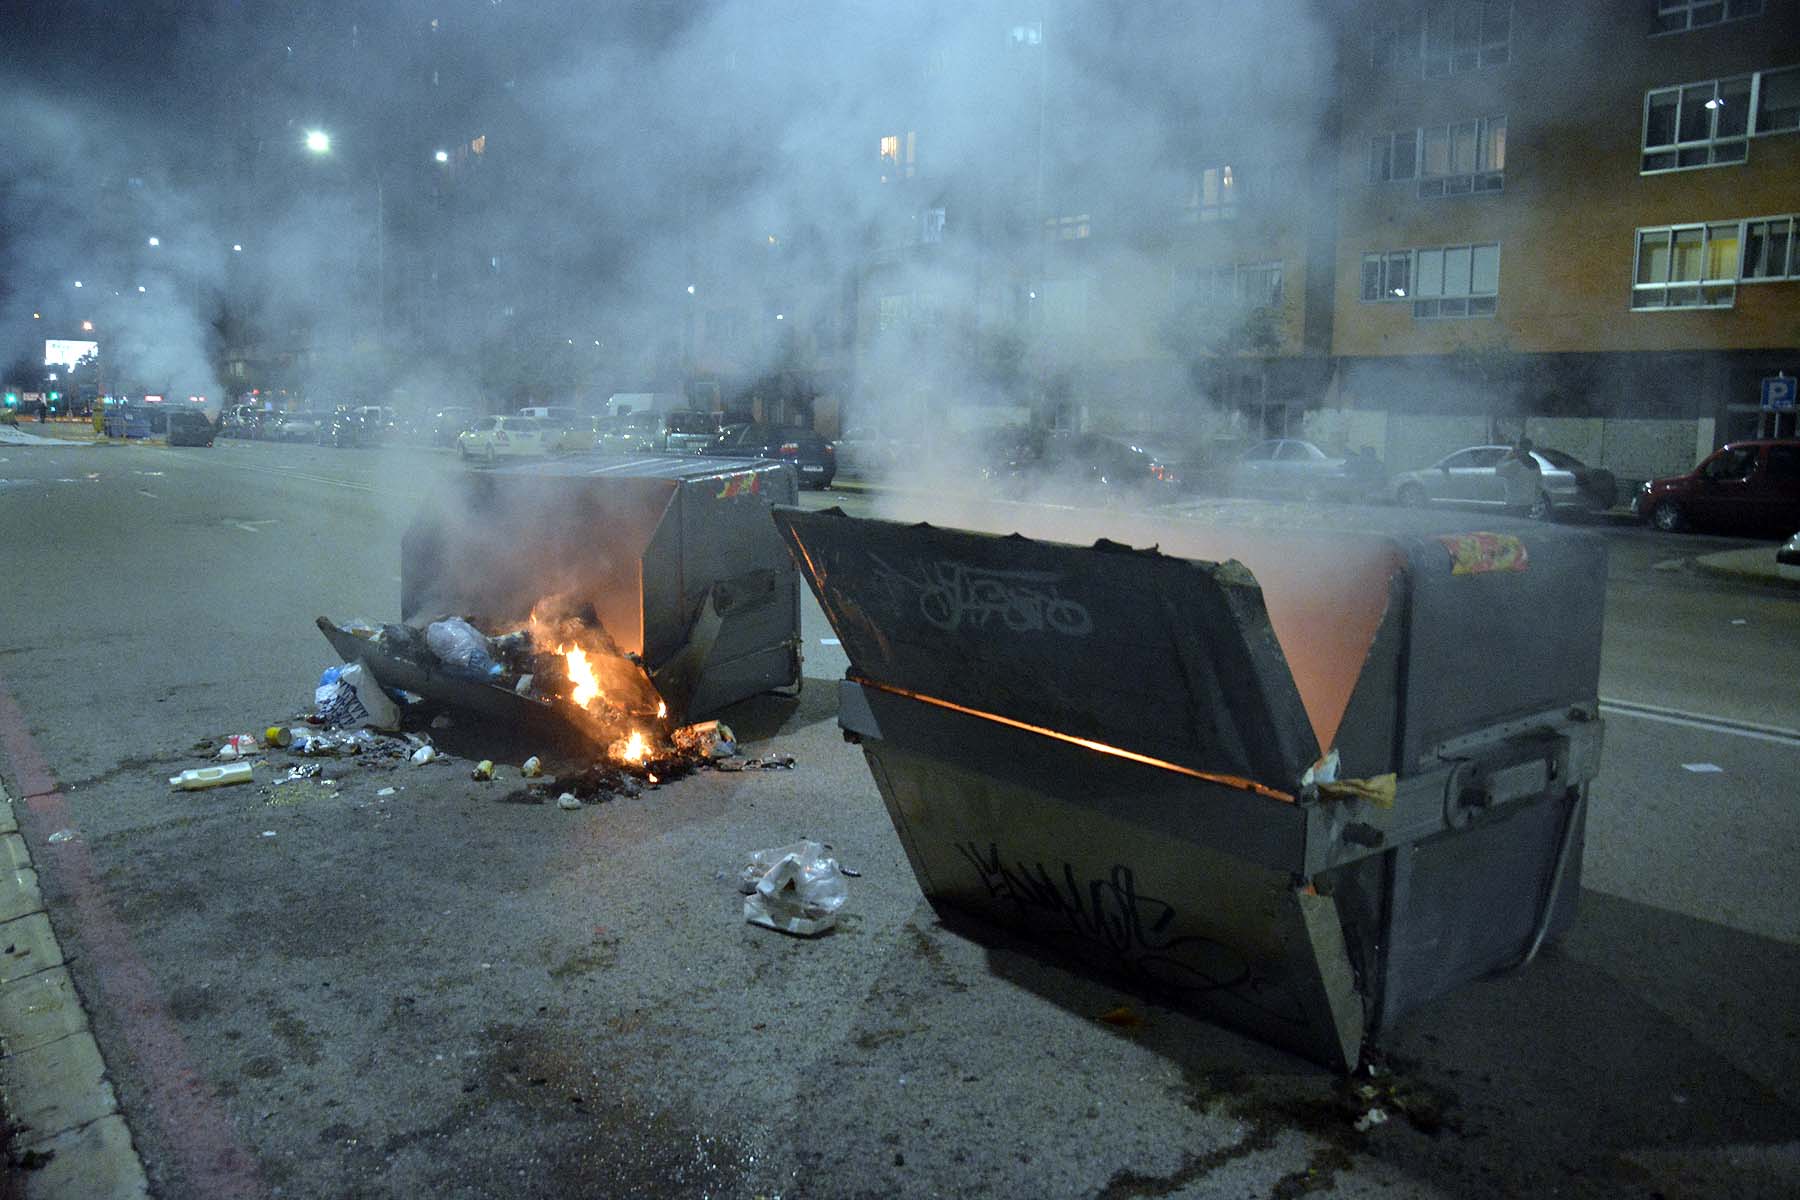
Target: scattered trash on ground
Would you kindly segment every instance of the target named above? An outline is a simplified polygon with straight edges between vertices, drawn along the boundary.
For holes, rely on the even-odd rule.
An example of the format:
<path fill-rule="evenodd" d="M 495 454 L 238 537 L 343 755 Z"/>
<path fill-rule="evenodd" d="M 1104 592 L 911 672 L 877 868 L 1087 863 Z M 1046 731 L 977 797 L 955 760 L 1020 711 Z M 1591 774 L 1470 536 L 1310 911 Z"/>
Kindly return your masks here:
<path fill-rule="evenodd" d="M 375 794 L 379 797 L 386 797 L 396 794 L 398 789 L 394 787 L 390 786 L 379 789 Z"/>
<path fill-rule="evenodd" d="M 557 803 L 559 808 L 565 810 L 575 810 L 583 807 L 583 801 L 571 792 L 565 792 L 558 796 Z"/>
<path fill-rule="evenodd" d="M 74 830 L 67 827 L 50 834 L 47 840 L 50 844 L 62 844 L 76 839 L 80 835 Z"/>
<path fill-rule="evenodd" d="M 1371 1107 L 1352 1124 L 1357 1133 L 1365 1133 L 1376 1126 L 1386 1123 L 1390 1118 L 1384 1109 L 1377 1107 Z"/>
<path fill-rule="evenodd" d="M 384 692 L 366 663 L 359 661 L 347 665 L 329 668 L 323 672 L 315 696 L 315 715 L 323 725 L 347 728 L 368 726 L 384 730 L 397 730 L 400 726 L 399 706 Z"/>
<path fill-rule="evenodd" d="M 417 748 L 410 756 L 410 762 L 415 765 L 423 765 L 435 761 L 439 756 L 434 746 L 428 743 Z"/>
<path fill-rule="evenodd" d="M 526 759 L 521 765 L 520 772 L 523 778 L 534 778 L 542 775 L 542 767 L 540 758 L 534 755 Z"/>
<path fill-rule="evenodd" d="M 802 937 L 816 936 L 836 926 L 837 914 L 848 898 L 847 886 L 836 860 L 828 855 L 830 847 L 809 839 L 752 853 L 740 873 L 739 888 L 745 894 L 744 917 L 747 922 Z"/>
<path fill-rule="evenodd" d="M 482 759 L 470 772 L 471 779 L 478 781 L 492 781 L 495 777 L 495 765 L 493 761 L 488 759 Z"/>

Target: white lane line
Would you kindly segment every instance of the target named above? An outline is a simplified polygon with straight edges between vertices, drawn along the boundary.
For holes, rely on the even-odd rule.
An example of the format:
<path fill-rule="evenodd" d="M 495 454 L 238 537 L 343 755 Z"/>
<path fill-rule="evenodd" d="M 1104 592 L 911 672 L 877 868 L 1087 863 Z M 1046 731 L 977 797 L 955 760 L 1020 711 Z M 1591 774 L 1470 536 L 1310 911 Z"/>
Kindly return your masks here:
<path fill-rule="evenodd" d="M 249 533 L 260 533 L 261 529 L 256 526 L 246 522 L 234 521 L 226 521 L 225 524 Z"/>
<path fill-rule="evenodd" d="M 156 494 L 144 489 L 136 489 L 139 495 L 154 499 L 159 498 Z"/>
<path fill-rule="evenodd" d="M 1757 740 L 1800 749 L 1800 731 L 1650 705 L 1646 705 L 1602 697 L 1600 705 L 1602 713 Z"/>

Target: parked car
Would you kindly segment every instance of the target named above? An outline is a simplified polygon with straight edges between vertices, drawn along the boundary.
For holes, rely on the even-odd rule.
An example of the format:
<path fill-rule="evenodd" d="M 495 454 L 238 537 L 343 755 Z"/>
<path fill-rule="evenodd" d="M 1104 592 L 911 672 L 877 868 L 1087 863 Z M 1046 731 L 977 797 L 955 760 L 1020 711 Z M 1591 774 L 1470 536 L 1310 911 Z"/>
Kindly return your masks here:
<path fill-rule="evenodd" d="M 723 415 L 718 413 L 689 410 L 677 410 L 667 414 L 665 420 L 663 450 L 674 453 L 698 453 L 717 438 L 723 427 Z"/>
<path fill-rule="evenodd" d="M 1397 474 L 1389 481 L 1389 494 L 1396 503 L 1410 508 L 1432 504 L 1497 509 L 1507 506 L 1506 482 L 1498 467 L 1514 449 L 1504 444 L 1468 447 L 1449 454 L 1431 466 Z M 1539 491 L 1527 514 L 1533 519 L 1547 520 L 1559 512 L 1578 511 L 1596 514 L 1610 509 L 1617 500 L 1617 482 L 1610 471 L 1587 466 L 1575 457 L 1555 449 L 1539 447 L 1530 451 L 1539 468 Z"/>
<path fill-rule="evenodd" d="M 660 451 L 664 448 L 665 428 L 663 416 L 653 411 L 644 410 L 627 412 L 599 419 L 596 425 L 599 449 L 617 453 L 639 453 Z"/>
<path fill-rule="evenodd" d="M 369 416 L 371 409 L 340 407 L 322 418 L 317 437 L 319 444 L 342 448 L 371 446 L 383 440 L 383 430 L 380 421 L 380 410 L 375 408 L 373 417 Z"/>
<path fill-rule="evenodd" d="M 1729 443 L 1704 459 L 1693 470 L 1682 475 L 1651 480 L 1642 485 L 1632 499 L 1632 514 L 1663 531 L 1676 531 L 1690 526 L 1784 534 L 1800 526 L 1800 439 L 1768 439 Z"/>
<path fill-rule="evenodd" d="M 519 409 L 516 415 L 543 420 L 548 427 L 555 429 L 580 427 L 589 423 L 589 417 L 578 409 L 570 407 L 548 406 L 533 406 Z"/>
<path fill-rule="evenodd" d="M 169 411 L 167 418 L 167 445 L 172 446 L 182 445 L 195 446 L 213 446 L 216 428 L 204 412 L 197 409 L 178 409 Z"/>
<path fill-rule="evenodd" d="M 599 424 L 606 418 L 583 416 L 575 425 L 551 428 L 548 448 L 551 453 L 577 453 L 595 450 L 600 446 Z"/>
<path fill-rule="evenodd" d="M 1777 562 L 1785 565 L 1800 566 L 1800 532 L 1796 532 L 1777 550 Z"/>
<path fill-rule="evenodd" d="M 754 423 L 729 426 L 699 452 L 706 455 L 788 462 L 796 465 L 801 486 L 827 489 L 836 475 L 835 451 L 829 441 L 812 430 L 798 427 Z"/>
<path fill-rule="evenodd" d="M 321 414 L 305 410 L 270 413 L 271 419 L 263 422 L 263 436 L 268 439 L 282 441 L 317 441 L 325 419 Z"/>
<path fill-rule="evenodd" d="M 996 471 L 1004 493 L 1066 503 L 1141 506 L 1168 502 L 1179 497 L 1179 477 L 1164 453 L 1147 448 L 1139 439 L 1091 433 L 1045 432 L 1026 429 L 993 430 L 983 441 L 989 461 L 1003 463 Z"/>
<path fill-rule="evenodd" d="M 1243 452 L 1227 474 L 1227 488 L 1233 495 L 1316 501 L 1367 502 L 1379 498 L 1382 487 L 1382 466 L 1371 452 L 1348 457 L 1331 457 L 1313 443 L 1293 438 L 1275 438 L 1256 443 Z"/>
<path fill-rule="evenodd" d="M 541 455 L 549 452 L 550 432 L 542 421 L 535 418 L 512 416 L 490 416 L 477 419 L 470 429 L 463 431 L 457 438 L 459 453 L 464 460 L 477 459 L 492 463 L 500 457 L 517 457 Z"/>

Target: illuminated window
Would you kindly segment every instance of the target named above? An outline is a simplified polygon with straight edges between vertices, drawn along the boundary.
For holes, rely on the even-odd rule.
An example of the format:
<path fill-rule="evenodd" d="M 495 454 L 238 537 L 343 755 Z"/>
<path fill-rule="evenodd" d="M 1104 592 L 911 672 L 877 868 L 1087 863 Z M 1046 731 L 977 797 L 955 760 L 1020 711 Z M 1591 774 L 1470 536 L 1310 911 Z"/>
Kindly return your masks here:
<path fill-rule="evenodd" d="M 480 135 L 472 140 L 469 147 L 471 152 L 478 156 L 483 155 L 485 151 L 486 140 L 485 135 Z"/>
<path fill-rule="evenodd" d="M 1417 180 L 1418 196 L 1428 198 L 1502 191 L 1506 146 L 1506 118 L 1494 117 L 1379 135 L 1370 141 L 1369 178 L 1374 183 Z"/>
<path fill-rule="evenodd" d="M 1717 24 L 1723 21 L 1735 21 L 1763 15 L 1764 0 L 1652 0 L 1652 34 L 1680 33 Z"/>
<path fill-rule="evenodd" d="M 1204 168 L 1192 177 L 1180 211 L 1180 220 L 1185 224 L 1235 219 L 1238 214 L 1242 190 L 1241 177 L 1231 164 Z"/>
<path fill-rule="evenodd" d="M 879 139 L 879 155 L 881 170 L 881 182 L 886 183 L 892 179 L 913 177 L 916 170 L 916 132 L 908 132 L 904 134 L 884 136 Z"/>
<path fill-rule="evenodd" d="M 1643 121 L 1642 173 L 1742 164 L 1748 157 L 1748 124 L 1754 77 L 1748 75 L 1651 90 L 1646 93 Z"/>
<path fill-rule="evenodd" d="M 1738 284 L 1800 279 L 1800 246 L 1795 245 L 1800 217 L 1787 215 L 1637 229 L 1632 307 L 1641 310 L 1732 307 Z"/>
<path fill-rule="evenodd" d="M 1048 218 L 1044 222 L 1044 239 L 1051 241 L 1077 240 L 1089 238 L 1091 230 L 1089 214 L 1083 213 L 1078 215 Z"/>
<path fill-rule="evenodd" d="M 1040 45 L 1042 40 L 1042 26 L 1040 22 L 1031 22 L 1011 26 L 1008 33 L 1008 43 L 1015 48 Z"/>
<path fill-rule="evenodd" d="M 1212 307 L 1279 307 L 1283 298 L 1283 266 L 1279 261 L 1193 269 L 1178 280 L 1178 285 L 1186 291 L 1186 298 L 1197 304 Z"/>

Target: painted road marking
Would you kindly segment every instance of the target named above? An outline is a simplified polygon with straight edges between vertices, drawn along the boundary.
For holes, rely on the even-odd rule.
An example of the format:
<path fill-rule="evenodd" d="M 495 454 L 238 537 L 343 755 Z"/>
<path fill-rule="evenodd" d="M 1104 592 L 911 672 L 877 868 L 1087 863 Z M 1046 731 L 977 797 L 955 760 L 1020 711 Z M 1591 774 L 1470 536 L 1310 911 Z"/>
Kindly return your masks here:
<path fill-rule="evenodd" d="M 1695 763 L 1685 763 L 1681 764 L 1684 770 L 1698 774 L 1723 773 L 1723 768 L 1714 763 L 1706 762 L 1697 762 Z"/>
<path fill-rule="evenodd" d="M 1601 713 L 1638 719 L 1779 744 L 1800 750 L 1800 731 L 1740 721 L 1709 715 L 1606 698 L 1602 698 L 1600 704 Z"/>
<path fill-rule="evenodd" d="M 138 494 L 150 498 L 155 499 L 159 498 L 155 493 L 142 489 L 136 489 Z"/>

